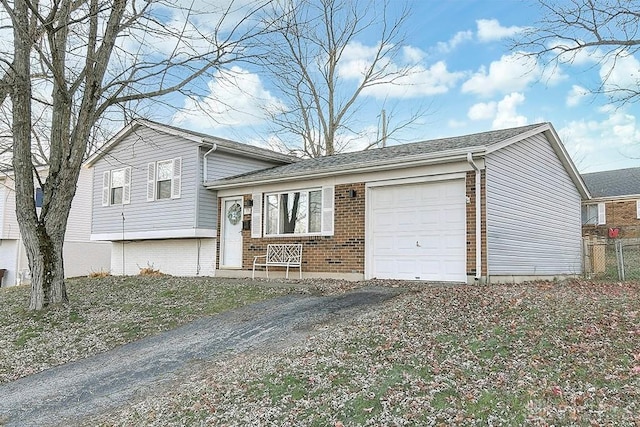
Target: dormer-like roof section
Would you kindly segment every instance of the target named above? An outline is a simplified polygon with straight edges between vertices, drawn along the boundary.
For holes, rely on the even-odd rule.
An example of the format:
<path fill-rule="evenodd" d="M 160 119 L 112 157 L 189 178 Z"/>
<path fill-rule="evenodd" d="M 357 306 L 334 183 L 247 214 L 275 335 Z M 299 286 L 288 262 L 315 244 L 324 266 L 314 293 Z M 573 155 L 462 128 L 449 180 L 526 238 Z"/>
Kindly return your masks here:
<path fill-rule="evenodd" d="M 581 175 L 593 198 L 613 198 L 629 196 L 630 197 L 640 197 L 640 167 L 635 168 L 629 168 L 588 173 Z"/>
<path fill-rule="evenodd" d="M 86 160 L 85 165 L 89 167 L 91 166 L 128 136 L 141 127 L 146 127 L 164 133 L 185 139 L 193 142 L 198 145 L 208 147 L 215 147 L 220 151 L 246 155 L 255 158 L 263 159 L 282 163 L 286 164 L 298 161 L 299 158 L 259 147 L 213 136 L 206 134 L 159 123 L 149 120 L 137 119 L 125 127 L 106 143 L 95 153 Z"/>

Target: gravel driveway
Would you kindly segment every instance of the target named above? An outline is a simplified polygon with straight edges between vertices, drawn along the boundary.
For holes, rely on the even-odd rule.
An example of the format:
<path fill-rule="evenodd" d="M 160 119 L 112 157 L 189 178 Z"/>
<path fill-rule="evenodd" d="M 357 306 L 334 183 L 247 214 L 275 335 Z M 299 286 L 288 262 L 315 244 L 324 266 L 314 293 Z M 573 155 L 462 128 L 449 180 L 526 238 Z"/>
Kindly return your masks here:
<path fill-rule="evenodd" d="M 30 426 L 67 425 L 126 404 L 133 399 L 153 393 L 154 389 L 165 386 L 178 379 L 184 370 L 197 369 L 198 364 L 229 354 L 287 346 L 304 339 L 315 325 L 332 321 L 338 321 L 351 313 L 388 300 L 402 292 L 399 288 L 376 287 L 359 289 L 346 294 L 330 296 L 291 295 L 266 301 L 211 317 L 204 318 L 179 328 L 123 346 L 102 354 L 55 368 L 0 386 L 0 426 Z"/>

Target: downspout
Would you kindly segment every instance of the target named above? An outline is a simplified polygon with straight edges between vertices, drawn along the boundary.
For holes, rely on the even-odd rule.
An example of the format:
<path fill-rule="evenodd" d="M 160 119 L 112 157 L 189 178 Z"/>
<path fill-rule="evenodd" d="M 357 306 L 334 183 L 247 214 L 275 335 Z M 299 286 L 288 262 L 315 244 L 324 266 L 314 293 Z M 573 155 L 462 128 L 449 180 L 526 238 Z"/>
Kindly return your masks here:
<path fill-rule="evenodd" d="M 481 171 L 473 159 L 471 152 L 467 152 L 467 161 L 474 170 L 475 172 L 475 236 L 476 271 L 475 278 L 476 283 L 479 283 L 482 276 L 482 254 L 481 213 Z"/>
<path fill-rule="evenodd" d="M 204 154 L 203 157 L 203 183 L 207 182 L 207 178 L 208 178 L 207 174 L 208 166 L 207 160 L 207 156 L 213 152 L 217 149 L 217 144 L 214 143 L 211 149 Z"/>

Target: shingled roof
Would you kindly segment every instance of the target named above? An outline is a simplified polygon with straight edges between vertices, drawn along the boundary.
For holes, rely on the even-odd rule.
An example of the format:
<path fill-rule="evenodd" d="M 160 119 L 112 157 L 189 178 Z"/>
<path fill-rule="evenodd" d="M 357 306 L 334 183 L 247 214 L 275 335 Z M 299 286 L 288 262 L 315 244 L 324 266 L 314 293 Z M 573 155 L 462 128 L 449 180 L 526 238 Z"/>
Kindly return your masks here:
<path fill-rule="evenodd" d="M 298 162 L 299 158 L 252 145 L 237 142 L 194 131 L 160 123 L 144 119 L 136 119 L 123 129 L 106 143 L 95 153 L 86 160 L 86 165 L 90 166 L 139 127 L 143 126 L 158 131 L 181 137 L 202 145 L 209 146 L 216 146 L 219 150 L 224 151 L 239 152 L 253 157 L 270 159 L 282 163 Z"/>
<path fill-rule="evenodd" d="M 384 164 L 409 162 L 417 158 L 424 158 L 430 155 L 443 158 L 452 153 L 462 153 L 470 151 L 479 152 L 493 145 L 549 124 L 545 123 L 539 123 L 520 127 L 485 132 L 467 135 L 416 142 L 356 152 L 343 153 L 324 157 L 303 160 L 294 163 L 227 178 L 205 184 L 210 188 L 221 187 L 227 185 L 264 181 L 286 177 L 301 177 L 335 171 L 346 171 Z"/>
<path fill-rule="evenodd" d="M 629 168 L 582 174 L 583 179 L 593 197 L 609 197 L 632 196 L 640 195 L 640 167 L 635 168 Z"/>

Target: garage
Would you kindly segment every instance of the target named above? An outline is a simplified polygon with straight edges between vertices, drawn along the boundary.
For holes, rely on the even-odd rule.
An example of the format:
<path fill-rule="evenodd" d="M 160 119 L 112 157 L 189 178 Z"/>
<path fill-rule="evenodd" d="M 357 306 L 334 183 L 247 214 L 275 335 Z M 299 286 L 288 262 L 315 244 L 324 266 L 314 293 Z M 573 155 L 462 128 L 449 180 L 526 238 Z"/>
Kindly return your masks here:
<path fill-rule="evenodd" d="M 451 180 L 395 185 L 369 186 L 368 218 L 367 273 L 368 278 L 439 281 L 466 282 L 466 199 L 464 178 Z"/>

